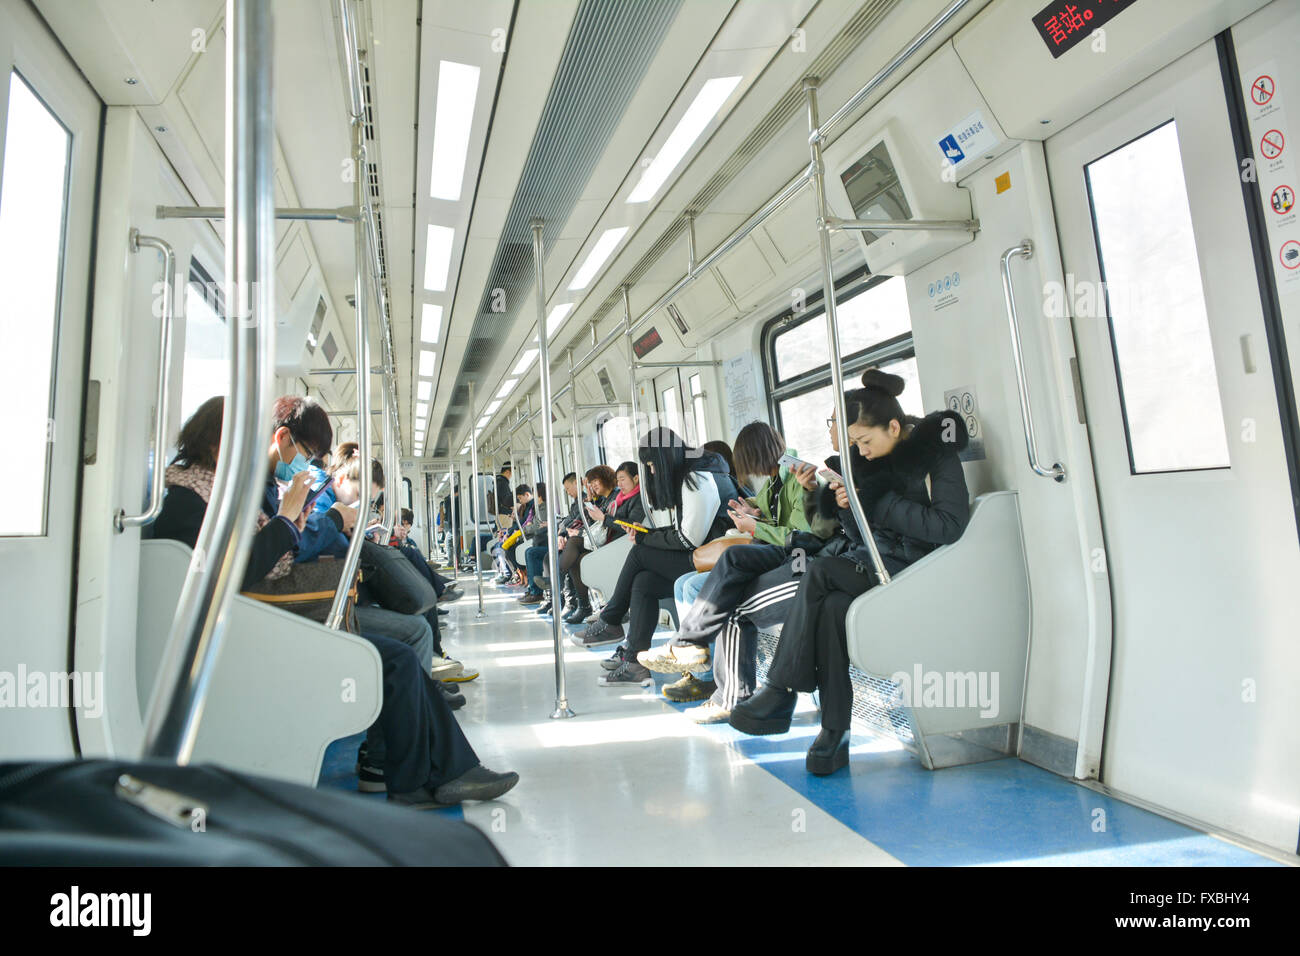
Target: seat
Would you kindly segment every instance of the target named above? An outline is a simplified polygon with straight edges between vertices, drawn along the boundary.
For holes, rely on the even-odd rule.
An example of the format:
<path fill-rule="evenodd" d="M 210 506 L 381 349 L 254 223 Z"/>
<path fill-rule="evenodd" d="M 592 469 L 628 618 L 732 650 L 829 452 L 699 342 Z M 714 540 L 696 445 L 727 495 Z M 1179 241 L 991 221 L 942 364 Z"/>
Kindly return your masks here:
<path fill-rule="evenodd" d="M 589 587 L 598 591 L 606 601 L 614 592 L 622 567 L 633 544 L 628 536 L 624 535 L 581 558 L 580 565 L 582 580 Z M 674 631 L 679 625 L 678 612 L 674 598 L 670 596 L 659 601 L 660 610 L 668 612 Z"/>
<path fill-rule="evenodd" d="M 382 700 L 382 666 L 380 655 L 369 642 L 240 595 L 235 598 L 196 739 L 193 762 L 214 762 L 230 768 L 312 786 L 317 782 L 327 746 L 333 741 L 366 730 L 378 716 Z M 146 540 L 141 542 L 136 670 L 142 714 L 147 708 L 192 554 L 190 547 L 172 540 Z"/>
<path fill-rule="evenodd" d="M 977 497 L 961 539 L 937 549 L 893 576 L 888 587 L 872 589 L 855 599 L 848 610 L 846 626 L 855 723 L 869 731 L 893 737 L 918 754 L 927 770 L 1001 758 L 1016 752 L 1031 619 L 1028 577 L 1016 492 L 1003 490 Z M 763 678 L 779 637 L 779 628 L 759 635 L 759 678 Z"/>

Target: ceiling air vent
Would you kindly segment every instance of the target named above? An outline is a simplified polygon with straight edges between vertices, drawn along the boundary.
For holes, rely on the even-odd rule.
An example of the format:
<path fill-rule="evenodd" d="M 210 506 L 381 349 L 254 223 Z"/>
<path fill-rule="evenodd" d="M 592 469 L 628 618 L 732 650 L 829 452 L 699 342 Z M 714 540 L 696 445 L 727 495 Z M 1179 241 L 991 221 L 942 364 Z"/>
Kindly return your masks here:
<path fill-rule="evenodd" d="M 607 368 L 602 368 L 596 373 L 606 402 L 611 405 L 616 404 L 616 394 L 611 381 Z"/>
<path fill-rule="evenodd" d="M 684 336 L 688 333 L 689 329 L 678 307 L 674 304 L 667 304 L 666 310 L 680 333 Z"/>
<path fill-rule="evenodd" d="M 318 304 L 309 331 L 307 338 L 309 348 L 312 353 L 315 352 L 320 343 L 320 336 L 326 314 L 326 306 L 323 297 L 318 299 Z"/>
<path fill-rule="evenodd" d="M 331 332 L 326 337 L 322 344 L 321 348 L 326 360 L 326 363 L 332 365 L 338 353 L 338 348 Z"/>

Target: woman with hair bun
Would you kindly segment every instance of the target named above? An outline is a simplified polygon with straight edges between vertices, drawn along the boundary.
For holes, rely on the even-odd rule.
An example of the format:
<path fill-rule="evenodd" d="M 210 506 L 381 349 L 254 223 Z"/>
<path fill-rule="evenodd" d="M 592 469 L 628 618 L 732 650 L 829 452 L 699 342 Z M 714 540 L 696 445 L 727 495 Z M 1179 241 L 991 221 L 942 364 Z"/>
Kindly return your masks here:
<path fill-rule="evenodd" d="M 905 414 L 897 400 L 906 385 L 901 377 L 871 368 L 863 374 L 863 387 L 845 393 L 850 465 L 857 494 L 885 568 L 893 575 L 939 546 L 957 541 L 969 520 L 969 497 L 959 453 L 969 441 L 962 417 L 946 410 L 918 419 Z M 807 754 L 806 768 L 816 775 L 827 775 L 847 765 L 852 694 L 846 640 L 846 614 L 851 602 L 878 582 L 871 558 L 850 509 L 846 486 L 834 481 L 818 492 L 815 505 L 822 518 L 837 517 L 846 539 L 835 557 L 817 555 L 802 578 L 765 683 L 754 696 L 734 707 L 729 723 L 743 732 L 758 735 L 785 733 L 789 728 L 798 692 L 819 690 L 823 727 Z"/>

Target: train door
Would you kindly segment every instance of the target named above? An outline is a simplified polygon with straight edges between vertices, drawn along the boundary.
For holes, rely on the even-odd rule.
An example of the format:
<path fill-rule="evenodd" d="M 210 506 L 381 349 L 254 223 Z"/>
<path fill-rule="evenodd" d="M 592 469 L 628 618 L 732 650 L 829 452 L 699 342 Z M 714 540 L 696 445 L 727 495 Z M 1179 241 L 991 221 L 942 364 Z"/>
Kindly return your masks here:
<path fill-rule="evenodd" d="M 1106 543 L 1104 560 L 1112 591 L 1114 642 L 1101 775 L 1104 784 L 1164 808 L 1279 846 L 1295 846 L 1300 768 L 1294 737 L 1300 710 L 1293 686 L 1300 659 L 1294 635 L 1300 612 L 1300 558 L 1279 411 L 1223 82 L 1215 45 L 1209 42 L 1046 141 L 1046 151 L 1066 281 L 1064 289 L 1044 291 L 1072 316 Z"/>
<path fill-rule="evenodd" d="M 67 706 L 79 703 L 93 708 L 94 680 L 77 688 L 51 676 L 68 671 L 79 472 L 82 459 L 85 344 L 101 102 L 27 4 L 0 1 L 0 269 L 5 301 L 0 308 L 0 406 L 4 409 L 7 473 L 0 501 L 0 606 L 5 607 L 4 638 L 0 645 L 0 707 L 6 708 L 0 759 L 24 755 L 60 756 L 74 753 Z"/>

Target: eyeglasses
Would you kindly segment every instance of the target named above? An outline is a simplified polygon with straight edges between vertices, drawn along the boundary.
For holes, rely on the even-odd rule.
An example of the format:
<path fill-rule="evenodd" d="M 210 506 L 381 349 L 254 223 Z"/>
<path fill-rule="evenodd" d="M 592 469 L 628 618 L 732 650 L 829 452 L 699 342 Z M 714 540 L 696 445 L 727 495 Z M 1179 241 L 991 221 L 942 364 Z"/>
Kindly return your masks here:
<path fill-rule="evenodd" d="M 836 420 L 837 419 L 833 418 L 826 419 L 826 424 L 828 428 L 834 428 L 836 425 Z"/>

